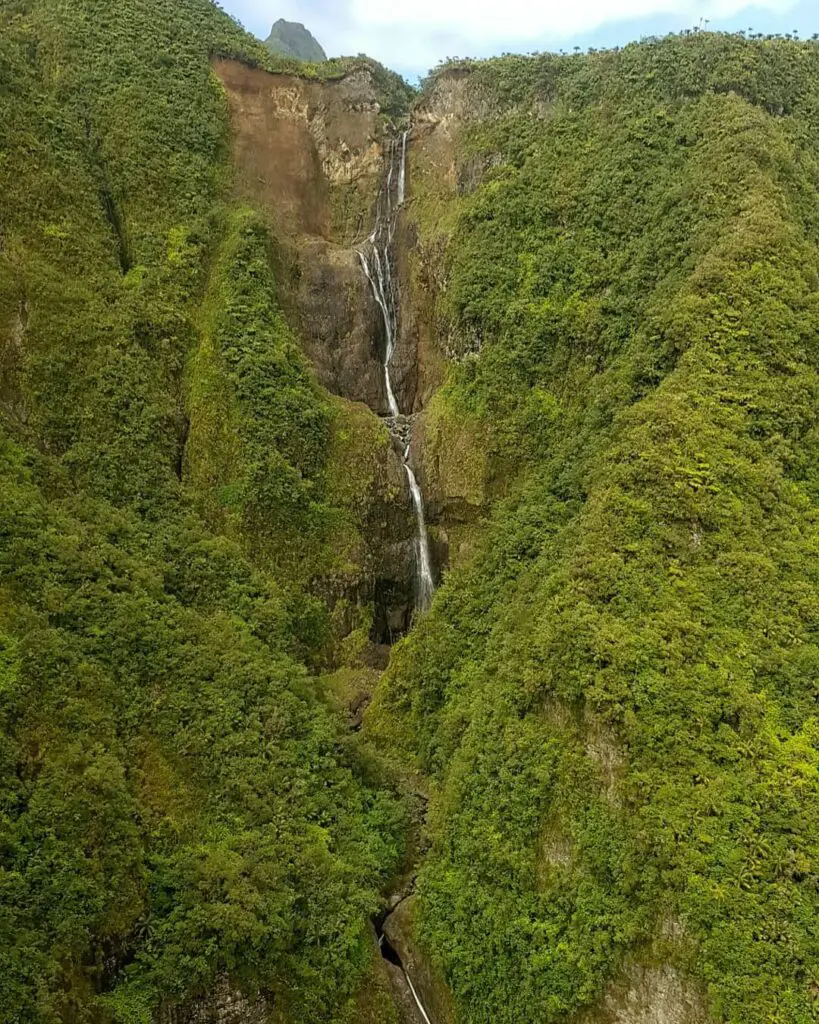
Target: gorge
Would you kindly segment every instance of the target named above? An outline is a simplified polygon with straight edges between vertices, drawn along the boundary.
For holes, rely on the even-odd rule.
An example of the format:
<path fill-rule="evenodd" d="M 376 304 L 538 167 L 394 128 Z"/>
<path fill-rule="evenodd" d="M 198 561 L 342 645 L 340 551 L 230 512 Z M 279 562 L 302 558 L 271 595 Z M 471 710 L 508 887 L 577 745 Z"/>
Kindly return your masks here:
<path fill-rule="evenodd" d="M 819 47 L 816 42 L 696 31 L 597 52 L 447 61 L 415 88 L 365 56 L 310 64 L 266 49 L 209 0 L 7 0 L 0 20 L 0 1020 L 22 1024 L 814 1024 L 817 1005 L 819 553 Z"/>

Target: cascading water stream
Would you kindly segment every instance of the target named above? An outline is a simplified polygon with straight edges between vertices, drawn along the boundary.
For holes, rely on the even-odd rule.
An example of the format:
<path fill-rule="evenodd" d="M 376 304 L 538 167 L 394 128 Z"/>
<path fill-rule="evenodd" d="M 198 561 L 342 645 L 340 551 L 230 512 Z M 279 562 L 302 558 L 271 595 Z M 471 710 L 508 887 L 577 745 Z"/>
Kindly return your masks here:
<path fill-rule="evenodd" d="M 398 324 L 396 291 L 393 281 L 393 244 L 398 215 L 406 196 L 406 160 L 410 130 L 403 133 L 399 146 L 395 138 L 391 142 L 387 178 L 377 201 L 375 226 L 368 239 L 369 253 L 359 248 L 358 253 L 363 269 L 383 318 L 385 331 L 384 378 L 390 420 L 394 421 L 401 415 L 392 384 L 390 368 L 396 345 Z M 409 446 L 404 449 L 403 460 L 417 519 L 418 529 L 416 544 L 416 603 L 419 610 L 426 611 L 431 603 L 435 589 L 423 499 L 420 488 L 409 462 Z M 397 202 L 392 204 L 395 189 Z"/>
<path fill-rule="evenodd" d="M 358 252 L 363 268 L 369 282 L 376 301 L 381 310 L 384 322 L 386 339 L 384 368 L 387 399 L 391 417 L 397 417 L 400 413 L 393 390 L 389 370 L 389 365 L 395 348 L 395 326 L 385 287 L 385 279 L 382 267 L 382 262 L 375 242 L 371 236 L 373 268 L 370 264 L 366 255 L 360 250 Z"/>
<path fill-rule="evenodd" d="M 398 953 L 387 940 L 385 935 L 381 933 L 378 942 L 382 956 L 400 970 L 402 975 L 424 1024 L 433 1024 L 408 972 L 405 968 Z"/>
<path fill-rule="evenodd" d="M 401 147 L 401 156 L 399 173 L 398 194 L 398 206 L 401 207 L 405 200 L 406 172 L 406 159 L 408 139 L 410 134 L 409 129 L 403 133 Z"/>
<path fill-rule="evenodd" d="M 409 463 L 409 448 L 405 453 L 404 464 L 416 512 L 418 524 L 417 557 L 417 605 L 422 610 L 427 610 L 433 599 L 435 588 L 432 572 L 428 537 L 426 526 L 423 498 L 419 485 Z"/>
<path fill-rule="evenodd" d="M 393 277 L 393 246 L 399 211 L 406 198 L 406 167 L 407 149 L 410 131 L 403 132 L 399 146 L 394 138 L 391 143 L 387 176 L 377 202 L 375 225 L 368 239 L 368 249 L 357 250 L 363 269 L 383 318 L 385 334 L 385 346 L 383 366 L 390 425 L 393 436 L 401 438 L 403 463 L 417 519 L 416 558 L 416 607 L 423 612 L 430 606 L 435 590 L 423 497 L 418 482 L 410 464 L 410 448 L 406 431 L 407 421 L 401 414 L 392 384 L 390 368 L 398 336 L 398 302 Z M 383 955 L 399 968 L 423 1024 L 433 1023 L 409 974 L 395 950 L 389 945 L 383 932 L 379 930 L 379 947 Z M 393 203 L 394 189 L 397 202 Z"/>
<path fill-rule="evenodd" d="M 414 1000 L 426 1024 L 432 1024 L 431 1020 L 426 1011 L 420 998 L 417 993 L 408 973 L 404 970 L 404 976 Z"/>

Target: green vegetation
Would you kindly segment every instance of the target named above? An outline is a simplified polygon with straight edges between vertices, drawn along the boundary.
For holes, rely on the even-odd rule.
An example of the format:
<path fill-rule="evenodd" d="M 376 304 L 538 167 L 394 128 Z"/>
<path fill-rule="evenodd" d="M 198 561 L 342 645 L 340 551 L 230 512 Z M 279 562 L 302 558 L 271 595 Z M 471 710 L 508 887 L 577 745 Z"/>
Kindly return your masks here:
<path fill-rule="evenodd" d="M 317 576 L 338 570 L 331 548 L 335 534 L 349 524 L 344 521 L 366 502 L 368 464 L 337 467 L 357 491 L 347 496 L 347 508 L 326 501 L 328 488 L 335 485 L 333 468 L 328 465 L 334 413 L 328 396 L 321 395 L 293 335 L 277 305 L 273 269 L 275 262 L 265 224 L 253 211 L 241 208 L 231 211 L 223 240 L 214 260 L 204 303 L 201 339 L 189 370 L 190 433 L 186 450 L 186 475 L 207 519 L 216 528 L 246 539 L 255 564 L 265 565 L 288 586 L 306 586 Z M 364 459 L 377 450 L 380 433 L 375 420 Z"/>
<path fill-rule="evenodd" d="M 819 46 L 705 34 L 650 41 L 615 52 L 566 57 L 504 58 L 469 66 L 468 96 L 488 115 L 462 133 L 459 164 L 484 170 L 457 200 L 437 315 L 468 356 L 452 368 L 435 410 L 434 430 L 463 445 L 463 422 L 474 422 L 475 454 L 459 456 L 504 490 L 471 564 L 451 571 L 429 615 L 398 648 L 369 723 L 411 753 L 431 779 L 430 852 L 420 871 L 421 940 L 450 983 L 464 1019 L 474 1024 L 547 1024 L 599 1003 L 607 984 L 631 962 L 673 964 L 698 984 L 712 1020 L 740 1024 L 808 1024 L 817 1014 L 819 759 L 817 717 L 819 566 L 817 426 L 819 299 Z M 418 196 L 423 237 L 425 209 L 440 220 L 439 200 Z M 426 88 L 445 83 L 446 68 Z"/>
<path fill-rule="evenodd" d="M 371 973 L 372 946 L 367 924 L 400 851 L 401 805 L 383 788 L 378 765 L 353 739 L 305 667 L 331 660 L 342 636 L 330 597 L 361 579 L 366 554 L 361 536 L 385 438 L 378 422 L 320 392 L 278 307 L 275 246 L 253 211 L 231 207 L 227 104 L 209 57 L 228 54 L 271 67 L 265 50 L 206 0 L 41 0 L 13 0 L 0 13 L 0 634 L 0 1018 L 11 1023 L 149 1024 L 160 1005 L 173 1006 L 210 990 L 224 976 L 250 996 L 261 991 L 287 1021 L 352 1021 L 360 982 Z"/>
<path fill-rule="evenodd" d="M 141 519 L 104 502 L 72 494 L 47 500 L 19 451 L 7 445 L 3 452 L 2 674 L 2 887 L 0 1003 L 6 1021 L 85 1019 L 147 1022 L 160 999 L 174 1001 L 207 989 L 223 971 L 250 992 L 262 987 L 294 1021 L 332 1020 L 370 963 L 366 918 L 379 907 L 377 885 L 396 858 L 399 821 L 394 803 L 362 778 L 372 773 L 342 736 L 340 725 L 318 706 L 306 674 L 292 656 L 294 628 L 276 590 L 253 572 L 234 545 L 205 533 L 195 518 L 179 516 L 149 532 Z"/>

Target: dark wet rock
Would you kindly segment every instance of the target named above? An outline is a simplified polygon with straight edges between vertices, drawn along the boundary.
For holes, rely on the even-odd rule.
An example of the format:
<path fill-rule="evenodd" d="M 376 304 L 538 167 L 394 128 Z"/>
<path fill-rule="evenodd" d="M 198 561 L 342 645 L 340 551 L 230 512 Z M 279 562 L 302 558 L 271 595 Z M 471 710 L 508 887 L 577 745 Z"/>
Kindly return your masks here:
<path fill-rule="evenodd" d="M 428 961 L 417 942 L 415 921 L 418 905 L 418 896 L 412 895 L 400 901 L 384 921 L 383 932 L 388 943 L 399 959 L 402 968 L 411 981 L 430 1019 L 433 1024 L 453 1024 L 454 1012 L 451 996 L 437 969 Z M 424 1024 L 423 1018 L 416 1012 L 415 1018 Z"/>

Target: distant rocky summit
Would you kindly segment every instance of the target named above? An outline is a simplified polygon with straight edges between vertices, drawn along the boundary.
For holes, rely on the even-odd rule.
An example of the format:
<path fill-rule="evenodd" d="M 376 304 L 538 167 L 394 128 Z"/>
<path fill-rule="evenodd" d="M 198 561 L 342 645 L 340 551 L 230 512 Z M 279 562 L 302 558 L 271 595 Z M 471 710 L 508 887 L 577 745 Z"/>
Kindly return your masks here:
<path fill-rule="evenodd" d="M 273 25 L 270 35 L 264 43 L 272 53 L 279 54 L 314 63 L 322 62 L 327 59 L 325 51 L 309 31 L 301 24 L 280 19 Z"/>

